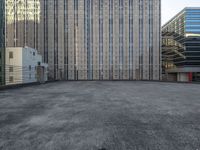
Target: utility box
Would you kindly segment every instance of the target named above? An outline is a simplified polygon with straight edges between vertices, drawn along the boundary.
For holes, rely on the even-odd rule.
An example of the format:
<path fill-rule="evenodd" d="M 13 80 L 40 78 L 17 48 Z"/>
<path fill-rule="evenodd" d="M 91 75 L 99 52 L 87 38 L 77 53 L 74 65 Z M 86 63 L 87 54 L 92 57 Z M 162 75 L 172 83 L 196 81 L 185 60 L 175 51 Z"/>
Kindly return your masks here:
<path fill-rule="evenodd" d="M 37 82 L 41 83 L 45 83 L 48 79 L 48 70 L 47 72 L 48 65 L 46 64 L 42 64 L 44 65 L 38 65 L 37 68 Z"/>

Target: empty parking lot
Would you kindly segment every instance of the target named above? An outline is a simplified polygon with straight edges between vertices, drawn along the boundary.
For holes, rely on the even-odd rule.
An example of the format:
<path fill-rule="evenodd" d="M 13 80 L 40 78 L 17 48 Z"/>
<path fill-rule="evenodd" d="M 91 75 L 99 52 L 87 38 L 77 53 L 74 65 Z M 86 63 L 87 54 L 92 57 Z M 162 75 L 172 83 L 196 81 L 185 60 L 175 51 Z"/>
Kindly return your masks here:
<path fill-rule="evenodd" d="M 7 150 L 98 150 L 102 149 L 107 150 L 195 150 L 200 149 L 200 84 L 183 84 L 171 83 L 132 81 L 81 81 L 75 82 L 57 82 L 23 88 L 0 91 L 0 149 Z"/>

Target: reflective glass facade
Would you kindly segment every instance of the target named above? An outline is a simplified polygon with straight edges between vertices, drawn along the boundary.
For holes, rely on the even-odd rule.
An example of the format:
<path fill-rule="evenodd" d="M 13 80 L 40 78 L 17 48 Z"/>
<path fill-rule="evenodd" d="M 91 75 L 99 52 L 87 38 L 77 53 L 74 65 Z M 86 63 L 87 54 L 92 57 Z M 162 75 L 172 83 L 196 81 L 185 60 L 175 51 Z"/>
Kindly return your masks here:
<path fill-rule="evenodd" d="M 6 45 L 10 46 L 22 46 L 26 45 L 38 49 L 43 56 L 43 60 L 49 64 L 49 76 L 53 79 L 78 80 L 133 80 L 137 79 L 146 80 L 160 80 L 160 66 L 161 60 L 160 49 L 161 45 L 160 36 L 160 0 L 61 0 L 7 0 L 7 5 L 6 9 L 7 15 Z"/>
<path fill-rule="evenodd" d="M 182 11 L 165 25 L 164 25 L 162 29 L 163 41 L 163 67 L 168 69 L 176 67 L 200 67 L 200 8 L 186 8 Z"/>
<path fill-rule="evenodd" d="M 4 32 L 5 27 L 4 22 L 5 24 L 4 18 L 5 4 L 3 0 L 1 1 L 0 2 L 0 85 L 3 85 L 5 82 L 4 78 L 5 80 L 5 38 L 4 34 L 5 36 L 5 30 Z"/>
<path fill-rule="evenodd" d="M 39 31 L 40 11 L 40 1 L 38 0 L 5 0 L 6 4 L 6 31 L 6 46 L 9 47 L 20 47 L 27 46 L 38 49 L 39 37 Z"/>

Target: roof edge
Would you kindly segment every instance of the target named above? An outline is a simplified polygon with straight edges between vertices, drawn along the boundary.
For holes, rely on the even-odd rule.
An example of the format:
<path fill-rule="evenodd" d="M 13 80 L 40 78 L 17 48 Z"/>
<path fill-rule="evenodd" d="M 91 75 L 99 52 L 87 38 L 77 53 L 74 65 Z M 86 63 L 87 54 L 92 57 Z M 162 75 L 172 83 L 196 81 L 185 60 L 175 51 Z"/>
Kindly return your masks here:
<path fill-rule="evenodd" d="M 163 29 L 167 24 L 169 24 L 171 22 L 177 17 L 183 13 L 188 9 L 195 9 L 193 10 L 198 9 L 200 10 L 200 7 L 186 7 L 179 12 L 173 17 L 162 26 Z"/>

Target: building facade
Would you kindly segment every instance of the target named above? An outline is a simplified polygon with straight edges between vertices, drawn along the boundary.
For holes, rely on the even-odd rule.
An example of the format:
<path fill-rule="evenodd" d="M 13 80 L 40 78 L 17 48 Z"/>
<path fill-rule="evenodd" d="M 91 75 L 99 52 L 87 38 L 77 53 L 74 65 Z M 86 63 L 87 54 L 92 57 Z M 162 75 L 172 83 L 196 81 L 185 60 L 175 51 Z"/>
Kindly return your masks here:
<path fill-rule="evenodd" d="M 5 58 L 6 62 L 5 60 L 5 84 L 8 85 L 17 84 L 21 84 L 37 82 L 40 81 L 37 79 L 43 77 L 43 81 L 47 81 L 47 64 L 42 63 L 42 56 L 38 54 L 37 50 L 29 47 L 7 47 L 6 49 Z M 38 68 L 43 68 L 42 72 L 38 72 Z"/>
<path fill-rule="evenodd" d="M 163 43 L 162 53 L 163 59 L 163 70 L 169 75 L 174 76 L 173 78 L 176 80 L 181 81 L 185 81 L 200 80 L 200 8 L 185 8 L 162 27 Z"/>
<path fill-rule="evenodd" d="M 161 35 L 160 26 L 160 0 L 61 0 L 7 0 L 6 15 L 7 20 L 6 44 L 9 46 L 29 46 L 38 49 L 44 60 L 49 66 L 49 76 L 53 79 L 76 80 L 160 80 L 161 70 L 161 57 L 160 52 L 161 43 L 160 39 Z"/>
<path fill-rule="evenodd" d="M 4 72 L 5 68 L 5 24 L 4 26 L 5 22 L 4 19 L 5 5 L 4 1 L 0 1 L 0 85 L 4 85 L 5 83 L 5 70 Z"/>
<path fill-rule="evenodd" d="M 28 46 L 33 48 L 38 49 L 39 39 L 39 31 L 40 11 L 40 1 L 38 0 L 5 0 L 6 6 L 6 12 L 5 10 L 6 18 L 5 17 L 6 25 L 6 47 L 21 47 Z"/>

